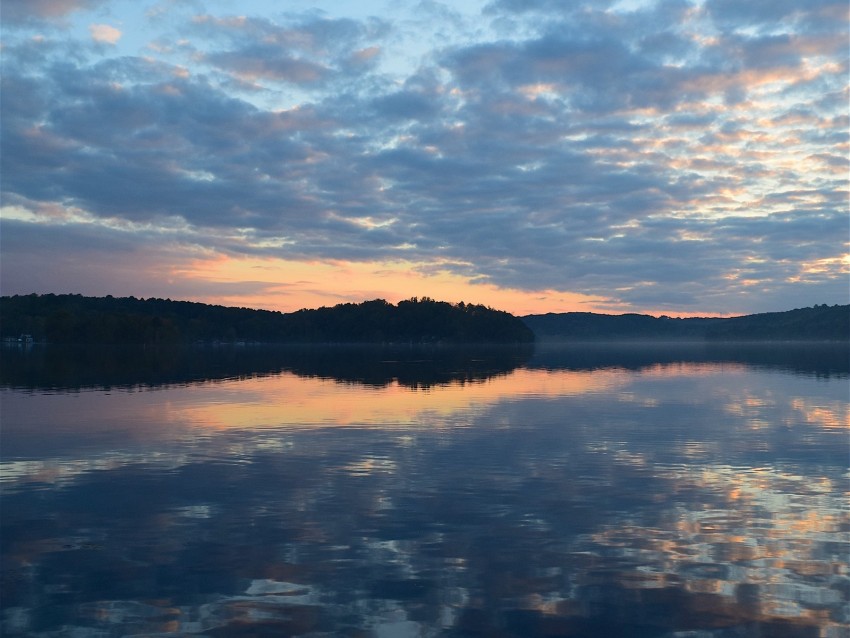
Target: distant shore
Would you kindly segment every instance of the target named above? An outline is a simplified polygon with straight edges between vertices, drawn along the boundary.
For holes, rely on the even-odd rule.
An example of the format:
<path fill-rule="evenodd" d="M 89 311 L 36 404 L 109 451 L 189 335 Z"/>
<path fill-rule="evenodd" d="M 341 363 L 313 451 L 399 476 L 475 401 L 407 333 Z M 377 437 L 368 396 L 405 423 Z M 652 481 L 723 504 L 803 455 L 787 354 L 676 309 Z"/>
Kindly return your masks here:
<path fill-rule="evenodd" d="M 802 341 L 850 341 L 850 305 L 818 306 L 779 312 L 757 314 L 728 318 L 676 318 L 634 314 L 612 315 L 581 312 L 524 316 L 523 320 L 533 331 L 538 342 L 610 341 L 668 341 L 683 342 L 690 341 L 779 342 Z"/>
<path fill-rule="evenodd" d="M 5 344 L 51 343 L 164 345 L 169 344 L 393 344 L 397 345 L 565 343 L 598 342 L 702 343 L 707 342 L 850 342 L 850 305 L 827 305 L 726 318 L 676 318 L 634 314 L 613 315 L 582 312 L 538 314 L 519 317 L 481 305 L 443 302 L 427 298 L 413 298 L 394 304 L 381 299 L 289 313 L 222 306 L 182 301 L 73 295 L 33 294 L 0 297 L 0 334 Z"/>

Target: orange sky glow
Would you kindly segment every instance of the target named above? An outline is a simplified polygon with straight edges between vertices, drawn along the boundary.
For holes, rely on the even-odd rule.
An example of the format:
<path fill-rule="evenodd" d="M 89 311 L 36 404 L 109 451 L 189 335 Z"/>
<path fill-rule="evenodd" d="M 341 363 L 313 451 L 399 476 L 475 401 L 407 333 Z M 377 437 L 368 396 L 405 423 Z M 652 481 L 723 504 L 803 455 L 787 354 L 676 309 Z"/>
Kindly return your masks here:
<path fill-rule="evenodd" d="M 236 258 L 221 256 L 213 258 L 194 260 L 188 265 L 172 271 L 173 276 L 188 282 L 234 284 L 246 282 L 263 285 L 263 293 L 219 294 L 196 299 L 206 303 L 290 312 L 305 308 L 315 308 L 343 303 L 357 303 L 374 299 L 384 299 L 393 303 L 413 297 L 427 297 L 452 303 L 475 303 L 510 312 L 518 316 L 551 312 L 592 312 L 614 314 L 629 312 L 625 307 L 619 309 L 603 297 L 555 290 L 530 291 L 498 287 L 489 283 L 479 283 L 445 270 L 435 270 L 430 263 L 428 273 L 421 272 L 426 265 L 403 261 L 388 262 L 298 261 L 273 258 Z M 676 313 L 675 317 L 706 316 L 706 313 Z M 645 314 L 663 315 L 671 312 L 650 311 Z"/>

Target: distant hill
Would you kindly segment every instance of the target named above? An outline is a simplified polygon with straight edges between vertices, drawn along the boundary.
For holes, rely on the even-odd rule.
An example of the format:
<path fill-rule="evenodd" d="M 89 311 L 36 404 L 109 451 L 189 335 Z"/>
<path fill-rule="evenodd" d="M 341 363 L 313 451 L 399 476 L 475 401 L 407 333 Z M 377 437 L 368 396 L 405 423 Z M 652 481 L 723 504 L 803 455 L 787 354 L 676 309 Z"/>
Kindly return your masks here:
<path fill-rule="evenodd" d="M 730 318 L 675 318 L 633 314 L 613 315 L 579 312 L 523 316 L 522 319 L 540 341 L 671 340 L 716 341 L 798 341 L 803 340 L 850 341 L 850 305 L 818 306 L 780 312 L 756 314 Z"/>
<path fill-rule="evenodd" d="M 58 343 L 153 344 L 207 342 L 317 343 L 528 343 L 534 340 L 533 332 L 519 319 L 509 313 L 474 304 L 452 304 L 425 298 L 413 298 L 394 305 L 379 299 L 358 304 L 346 304 L 288 313 L 211 305 L 184 301 L 68 295 L 33 295 L 0 297 L 0 334 L 5 339 L 17 339 L 21 334 L 31 335 L 35 341 Z"/>

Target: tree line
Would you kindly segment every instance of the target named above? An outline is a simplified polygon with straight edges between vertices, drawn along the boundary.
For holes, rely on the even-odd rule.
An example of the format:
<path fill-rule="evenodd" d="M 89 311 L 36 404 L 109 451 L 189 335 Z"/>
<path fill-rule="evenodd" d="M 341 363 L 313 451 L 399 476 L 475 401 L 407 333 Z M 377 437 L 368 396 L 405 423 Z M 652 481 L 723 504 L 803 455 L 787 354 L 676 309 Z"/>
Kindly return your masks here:
<path fill-rule="evenodd" d="M 381 299 L 287 313 L 154 298 L 140 299 L 133 297 L 88 297 L 80 295 L 31 294 L 1 297 L 0 302 L 0 332 L 6 340 L 30 334 L 35 341 L 55 343 L 157 344 L 205 342 L 322 343 L 526 343 L 534 340 L 533 332 L 518 318 L 506 312 L 475 304 L 441 302 L 425 297 L 408 299 L 395 305 Z"/>
<path fill-rule="evenodd" d="M 850 341 L 850 305 L 822 306 L 728 318 L 672 318 L 635 314 L 613 315 L 577 312 L 520 317 L 481 305 L 435 301 L 429 297 L 413 298 L 393 304 L 381 299 L 287 313 L 155 298 L 143 299 L 132 297 L 89 297 L 71 294 L 33 294 L 0 297 L 0 336 L 9 341 L 29 334 L 35 341 L 52 343 L 155 344 L 233 342 L 284 343 L 396 343 L 407 344 L 462 343 L 529 343 L 535 340 L 552 341 L 671 340 L 710 341 L 817 340 Z"/>
<path fill-rule="evenodd" d="M 582 312 L 556 313 L 524 316 L 523 320 L 534 332 L 538 340 L 549 341 L 673 340 L 684 341 L 850 341 L 850 305 L 822 305 L 779 312 L 763 313 L 727 318 L 674 318 L 635 314 L 610 315 Z"/>

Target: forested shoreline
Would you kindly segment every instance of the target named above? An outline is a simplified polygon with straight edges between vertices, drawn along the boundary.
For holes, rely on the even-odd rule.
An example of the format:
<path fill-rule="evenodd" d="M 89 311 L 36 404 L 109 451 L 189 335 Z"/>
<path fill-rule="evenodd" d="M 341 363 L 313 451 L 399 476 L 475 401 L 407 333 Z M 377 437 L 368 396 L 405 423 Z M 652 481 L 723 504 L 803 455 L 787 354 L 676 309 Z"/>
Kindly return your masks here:
<path fill-rule="evenodd" d="M 850 305 L 822 305 L 779 312 L 754 314 L 727 318 L 687 318 L 659 317 L 637 314 L 612 315 L 578 312 L 526 316 L 522 319 L 534 332 L 537 340 L 550 342 L 565 341 L 660 340 L 692 341 L 850 341 Z"/>
<path fill-rule="evenodd" d="M 530 343 L 534 338 L 532 331 L 516 316 L 480 305 L 441 302 L 428 298 L 413 298 L 394 304 L 378 299 L 357 304 L 349 303 L 315 309 L 305 309 L 290 313 L 213 305 L 166 299 L 138 299 L 134 297 L 85 297 L 81 295 L 33 295 L 0 298 L 0 332 L 7 341 L 29 334 L 35 342 L 62 343 L 148 344 L 238 342 L 255 343 Z"/>
<path fill-rule="evenodd" d="M 571 341 L 663 340 L 680 341 L 850 341 L 850 305 L 818 305 L 814 307 L 728 318 L 676 318 L 634 314 L 612 315 L 580 312 L 519 316 L 477 304 L 451 303 L 416 297 L 393 304 L 381 299 L 286 313 L 157 298 L 113 297 L 88 297 L 80 295 L 32 294 L 0 297 L 0 334 L 7 343 L 28 342 L 73 344 L 148 344 L 155 345 L 205 343 L 377 343 L 402 344 L 517 343 Z"/>

